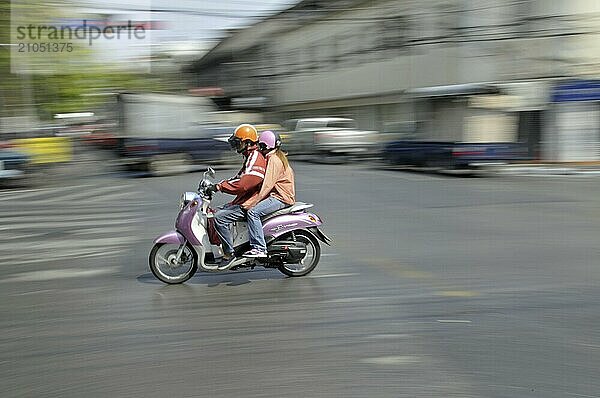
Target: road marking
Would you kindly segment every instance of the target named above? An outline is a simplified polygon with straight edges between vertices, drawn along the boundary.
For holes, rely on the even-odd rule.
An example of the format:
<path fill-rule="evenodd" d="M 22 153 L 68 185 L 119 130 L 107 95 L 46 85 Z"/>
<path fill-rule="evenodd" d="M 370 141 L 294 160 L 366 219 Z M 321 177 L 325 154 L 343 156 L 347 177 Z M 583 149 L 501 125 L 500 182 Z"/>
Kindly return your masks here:
<path fill-rule="evenodd" d="M 348 297 L 350 298 L 345 298 L 335 299 L 324 301 L 326 303 L 352 303 L 365 301 L 370 300 L 372 300 L 372 298 L 364 297 Z"/>
<path fill-rule="evenodd" d="M 419 270 L 412 267 L 407 266 L 403 264 L 398 260 L 385 258 L 371 258 L 367 259 L 360 259 L 359 261 L 366 263 L 367 265 L 384 268 L 386 271 L 393 274 L 404 278 L 419 279 L 428 279 L 433 278 L 433 274 L 429 272 Z"/>
<path fill-rule="evenodd" d="M 107 267 L 100 269 L 67 269 L 49 270 L 28 272 L 14 275 L 0 281 L 0 283 L 20 282 L 45 281 L 59 279 L 96 276 L 99 275 L 113 273 L 119 268 L 117 267 Z"/>
<path fill-rule="evenodd" d="M 310 278 L 325 278 L 342 277 L 346 277 L 360 275 L 357 273 L 342 273 L 338 274 L 330 274 L 320 275 L 310 276 Z"/>
<path fill-rule="evenodd" d="M 0 201 L 14 200 L 18 199 L 22 199 L 34 196 L 47 195 L 58 192 L 62 194 L 61 197 L 66 196 L 65 192 L 73 191 L 79 188 L 84 188 L 91 187 L 91 184 L 82 184 L 78 185 L 75 185 L 57 188 L 38 188 L 23 190 L 6 192 L 2 192 L 0 196 Z"/>
<path fill-rule="evenodd" d="M 52 292 L 56 290 L 54 289 L 44 289 L 46 290 L 41 290 L 26 292 L 20 293 L 16 295 L 20 296 L 31 295 L 35 294 L 39 294 L 43 293 Z"/>
<path fill-rule="evenodd" d="M 136 192 L 125 191 L 127 192 L 116 192 L 94 197 L 87 198 L 86 197 L 85 202 L 90 203 L 95 203 L 93 202 L 112 200 L 125 197 L 130 197 L 132 198 L 136 196 Z"/>
<path fill-rule="evenodd" d="M 598 345 L 582 343 L 575 342 L 574 344 L 580 346 L 586 347 L 589 348 L 600 349 L 600 345 Z"/>
<path fill-rule="evenodd" d="M 101 198 L 105 197 L 109 193 L 113 193 L 117 192 L 121 193 L 122 188 L 123 190 L 127 186 L 102 186 L 104 187 L 99 187 L 88 190 L 84 190 L 81 192 L 77 192 L 67 195 L 63 195 L 54 197 L 47 199 L 43 199 L 43 203 L 48 203 L 60 201 L 73 200 L 81 200 L 85 204 L 85 200 L 89 200 L 100 197 Z"/>
<path fill-rule="evenodd" d="M 10 230 L 7 235 L 7 233 L 0 233 L 0 242 L 2 242 L 12 240 L 17 240 L 39 236 L 43 235 L 44 233 L 22 234 L 13 234 Z"/>
<path fill-rule="evenodd" d="M 414 356 L 385 356 L 387 357 L 382 357 L 368 358 L 362 359 L 361 362 L 369 364 L 380 365 L 385 365 L 383 366 L 392 365 L 404 365 L 417 363 L 421 362 L 421 358 Z"/>
<path fill-rule="evenodd" d="M 479 295 L 479 293 L 474 291 L 462 291 L 456 290 L 458 291 L 443 291 L 437 292 L 437 295 L 447 297 L 474 297 Z"/>
<path fill-rule="evenodd" d="M 73 259 L 89 259 L 98 258 L 109 259 L 121 256 L 132 243 L 138 240 L 136 233 L 142 214 L 128 203 L 128 197 L 134 197 L 139 194 L 122 184 L 109 186 L 105 185 L 79 184 L 62 187 L 42 188 L 5 192 L 0 191 L 0 203 L 3 207 L 0 213 L 0 265 L 33 265 L 52 263 L 59 267 L 63 261 Z M 49 273 L 33 273 L 9 275 L 7 279 L 0 282 L 46 280 L 94 275 L 112 271 L 108 268 L 104 270 L 49 271 Z M 31 209 L 22 209 L 11 211 L 12 203 L 27 202 L 31 198 L 40 203 Z M 31 243 L 33 238 L 40 241 Z"/>
<path fill-rule="evenodd" d="M 131 217 L 140 219 L 144 216 L 140 213 L 122 212 L 121 213 L 99 214 L 68 214 L 46 215 L 38 215 L 34 214 L 30 215 L 10 216 L 4 217 L 0 216 L 0 220 L 4 223 L 12 222 L 18 224 L 24 224 L 27 222 L 35 221 L 37 223 L 49 223 L 53 225 L 59 222 L 92 221 L 103 220 L 122 220 L 125 215 Z"/>
<path fill-rule="evenodd" d="M 13 265 L 18 262 L 18 265 L 35 264 L 50 262 L 61 261 L 69 259 L 82 259 L 100 257 L 110 258 L 125 252 L 125 249 L 119 249 L 111 248 L 108 253 L 106 249 L 99 250 L 93 249 L 89 249 L 67 252 L 62 252 L 55 254 L 45 256 L 41 258 L 33 252 L 27 257 L 23 256 L 19 257 L 13 257 L 7 260 L 0 260 L 0 265 Z"/>
<path fill-rule="evenodd" d="M 353 170 L 357 173 L 368 175 L 375 175 L 379 177 L 388 177 L 400 179 L 409 181 L 420 182 L 442 180 L 447 180 L 442 176 L 436 175 L 426 174 L 426 172 L 418 172 L 423 174 L 415 175 L 418 173 L 408 171 L 398 170 L 380 170 L 376 171 L 372 170 L 356 169 L 358 170 Z"/>
<path fill-rule="evenodd" d="M 111 234 L 122 233 L 126 233 L 140 230 L 139 227 L 133 226 L 124 226 L 122 227 L 101 227 L 95 228 L 95 227 L 79 229 L 74 229 L 69 232 L 79 235 L 101 234 L 105 234 L 109 233 Z"/>
<path fill-rule="evenodd" d="M 566 395 L 577 397 L 590 398 L 600 398 L 600 396 L 594 395 L 587 395 L 583 394 L 571 393 L 567 392 Z"/>
<path fill-rule="evenodd" d="M 432 278 L 433 276 L 431 273 L 422 271 L 412 270 L 398 270 L 398 274 L 402 277 L 410 278 L 415 279 L 423 279 Z"/>
<path fill-rule="evenodd" d="M 6 250 L 14 253 L 22 250 L 26 252 L 44 251 L 63 248 L 70 249 L 113 247 L 127 246 L 131 243 L 135 242 L 139 239 L 134 236 L 122 236 L 118 237 L 109 237 L 82 239 L 76 239 L 78 238 L 55 240 L 49 239 L 45 239 L 41 242 L 33 244 L 30 242 L 18 242 L 6 244 L 0 244 L 0 251 Z"/>
<path fill-rule="evenodd" d="M 410 335 L 406 334 L 375 334 L 377 335 L 373 335 L 367 336 L 367 339 L 374 340 L 378 340 L 397 339 L 411 337 Z"/>
<path fill-rule="evenodd" d="M 111 220 L 103 219 L 100 214 L 97 219 L 85 221 L 63 222 L 56 222 L 51 225 L 55 228 L 60 227 L 89 227 L 91 221 L 94 225 L 103 226 L 129 224 L 139 222 L 139 218 L 122 218 Z M 18 230 L 27 229 L 28 231 L 42 229 L 46 230 L 50 227 L 46 224 L 32 223 L 19 223 L 21 224 L 16 224 L 0 227 L 0 231 L 9 230 Z"/>
<path fill-rule="evenodd" d="M 530 390 L 530 388 L 528 387 L 519 386 L 505 385 L 488 385 L 488 387 L 500 387 L 504 388 L 515 389 Z"/>
<path fill-rule="evenodd" d="M 449 319 L 445 320 L 437 320 L 437 322 L 442 323 L 457 323 L 468 324 L 473 322 L 469 320 L 456 320 Z"/>

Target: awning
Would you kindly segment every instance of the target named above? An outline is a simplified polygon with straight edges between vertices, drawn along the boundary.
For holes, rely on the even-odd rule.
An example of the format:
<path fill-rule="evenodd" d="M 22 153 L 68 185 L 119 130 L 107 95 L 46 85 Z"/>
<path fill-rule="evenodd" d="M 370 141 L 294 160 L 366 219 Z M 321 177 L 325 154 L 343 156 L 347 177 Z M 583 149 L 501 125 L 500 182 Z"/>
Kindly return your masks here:
<path fill-rule="evenodd" d="M 573 102 L 596 101 L 600 101 L 600 80 L 573 80 L 571 81 L 561 82 L 552 90 L 552 102 L 556 103 L 563 102 Z"/>
<path fill-rule="evenodd" d="M 500 92 L 499 88 L 493 85 L 477 83 L 470 83 L 468 84 L 463 84 L 439 86 L 427 87 L 411 89 L 405 92 L 410 96 L 416 98 L 453 97 L 485 94 L 496 94 Z"/>

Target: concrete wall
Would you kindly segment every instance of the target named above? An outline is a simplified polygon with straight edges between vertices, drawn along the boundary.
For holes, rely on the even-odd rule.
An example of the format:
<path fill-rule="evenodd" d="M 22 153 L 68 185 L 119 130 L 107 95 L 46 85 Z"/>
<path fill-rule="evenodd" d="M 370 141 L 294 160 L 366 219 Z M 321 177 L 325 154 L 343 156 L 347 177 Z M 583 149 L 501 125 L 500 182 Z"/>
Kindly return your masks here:
<path fill-rule="evenodd" d="M 571 102 L 555 104 L 551 107 L 553 111 L 549 116 L 547 134 L 543 144 L 544 158 L 553 161 L 600 161 L 600 102 Z"/>
<path fill-rule="evenodd" d="M 326 14 L 324 18 L 285 26 L 289 21 L 270 21 L 268 26 L 256 27 L 246 37 L 242 31 L 226 46 L 234 56 L 226 68 L 219 70 L 219 80 L 230 95 L 259 95 L 269 97 L 273 107 L 282 117 L 335 116 L 354 116 L 361 128 L 385 130 L 391 125 L 414 124 L 422 135 L 432 139 L 483 140 L 482 131 L 496 140 L 514 139 L 515 115 L 503 110 L 473 110 L 465 103 L 450 99 L 442 100 L 416 101 L 402 93 L 415 88 L 470 83 L 492 83 L 516 98 L 510 111 L 544 110 L 548 103 L 548 89 L 556 78 L 567 77 L 600 78 L 600 0 L 524 0 L 428 0 L 382 1 L 372 0 L 355 9 Z M 545 141 L 550 142 L 557 123 L 545 122 Z M 278 34 L 264 34 L 278 29 Z"/>

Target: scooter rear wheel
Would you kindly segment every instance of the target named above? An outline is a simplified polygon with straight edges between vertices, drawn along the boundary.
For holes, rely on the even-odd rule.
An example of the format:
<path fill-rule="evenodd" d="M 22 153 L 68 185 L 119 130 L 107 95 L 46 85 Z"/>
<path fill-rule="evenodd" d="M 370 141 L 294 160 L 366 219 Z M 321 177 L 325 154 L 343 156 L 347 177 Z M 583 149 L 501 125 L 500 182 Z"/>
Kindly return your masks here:
<path fill-rule="evenodd" d="M 158 243 L 153 246 L 149 256 L 149 265 L 152 272 L 156 278 L 167 284 L 179 284 L 188 280 L 196 273 L 198 265 L 198 259 L 195 250 L 187 243 L 178 262 L 176 259 L 180 245 L 162 243 Z"/>
<path fill-rule="evenodd" d="M 307 250 L 305 257 L 298 263 L 285 263 L 279 266 L 279 271 L 290 277 L 299 277 L 304 276 L 312 272 L 317 265 L 320 259 L 321 248 L 318 240 L 312 233 L 302 230 L 294 231 L 295 240 L 306 244 Z M 289 240 L 289 236 L 285 238 Z"/>

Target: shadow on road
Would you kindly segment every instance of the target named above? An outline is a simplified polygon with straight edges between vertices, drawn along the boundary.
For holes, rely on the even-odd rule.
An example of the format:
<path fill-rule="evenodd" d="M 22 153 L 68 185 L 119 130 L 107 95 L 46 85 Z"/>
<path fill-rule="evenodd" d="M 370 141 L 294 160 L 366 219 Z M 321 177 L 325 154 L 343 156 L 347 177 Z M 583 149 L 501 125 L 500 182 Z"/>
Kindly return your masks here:
<path fill-rule="evenodd" d="M 289 278 L 275 270 L 255 270 L 253 271 L 242 271 L 222 273 L 214 273 L 216 274 L 199 272 L 192 278 L 184 283 L 188 285 L 203 285 L 207 287 L 215 287 L 220 285 L 237 286 L 247 284 L 253 281 L 266 280 L 278 280 Z M 138 282 L 157 285 L 165 285 L 157 279 L 151 273 L 147 273 L 138 276 L 137 278 Z"/>

